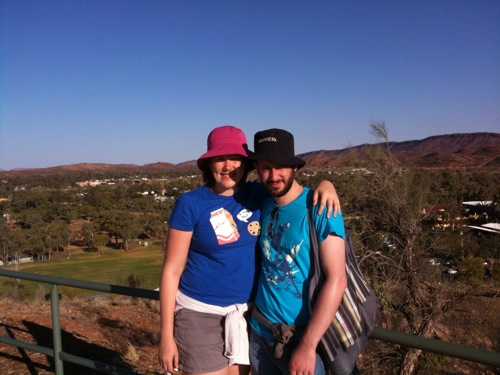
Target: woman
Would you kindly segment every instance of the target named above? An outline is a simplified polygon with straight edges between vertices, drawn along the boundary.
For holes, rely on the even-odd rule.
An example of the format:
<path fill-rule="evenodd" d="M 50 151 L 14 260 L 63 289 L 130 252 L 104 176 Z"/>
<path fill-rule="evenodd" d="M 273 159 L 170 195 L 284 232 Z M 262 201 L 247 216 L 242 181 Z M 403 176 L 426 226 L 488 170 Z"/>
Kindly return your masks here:
<path fill-rule="evenodd" d="M 179 196 L 171 215 L 160 284 L 161 334 L 159 350 L 159 363 L 169 373 L 181 370 L 190 374 L 234 375 L 249 373 L 248 338 L 244 314 L 248 307 L 247 302 L 253 299 L 252 294 L 256 277 L 256 253 L 257 240 L 260 229 L 260 205 L 268 193 L 259 182 L 245 182 L 250 168 L 246 158 L 252 154 L 248 149 L 244 132 L 232 126 L 220 126 L 209 134 L 207 151 L 197 161 L 198 168 L 203 172 L 204 186 Z M 330 182 L 322 182 L 322 202 L 330 198 L 338 209 L 338 199 Z"/>

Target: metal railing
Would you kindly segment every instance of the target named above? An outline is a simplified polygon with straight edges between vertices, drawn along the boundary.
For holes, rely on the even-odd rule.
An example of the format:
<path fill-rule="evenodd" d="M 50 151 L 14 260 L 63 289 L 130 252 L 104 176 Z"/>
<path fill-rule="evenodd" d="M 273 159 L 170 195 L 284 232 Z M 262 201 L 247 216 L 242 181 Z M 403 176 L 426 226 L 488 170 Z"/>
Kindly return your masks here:
<path fill-rule="evenodd" d="M 0 336 L 0 342 L 47 355 L 54 359 L 55 375 L 64 375 L 63 363 L 68 362 L 103 372 L 108 374 L 139 375 L 139 373 L 126 369 L 70 354 L 63 351 L 61 336 L 58 285 L 83 289 L 155 300 L 159 300 L 159 293 L 156 291 L 87 281 L 7 270 L 0 270 L 0 276 L 39 282 L 50 284 L 51 309 L 52 321 L 53 349 L 21 341 L 8 337 Z M 500 353 L 476 349 L 468 346 L 444 342 L 439 340 L 424 338 L 419 336 L 401 333 L 376 327 L 369 338 L 417 349 L 442 355 L 479 363 L 500 369 Z"/>
<path fill-rule="evenodd" d="M 62 347 L 61 330 L 59 308 L 59 299 L 58 286 L 65 286 L 114 294 L 157 300 L 159 299 L 159 295 L 158 291 L 121 286 L 59 277 L 49 276 L 10 270 L 0 270 L 0 276 L 39 282 L 50 284 L 50 291 L 53 343 L 53 349 L 16 340 L 8 337 L 0 336 L 0 342 L 12 345 L 44 354 L 54 359 L 55 375 L 64 375 L 63 362 L 72 363 L 103 372 L 108 374 L 139 375 L 139 373 L 126 369 L 121 368 L 64 352 Z"/>

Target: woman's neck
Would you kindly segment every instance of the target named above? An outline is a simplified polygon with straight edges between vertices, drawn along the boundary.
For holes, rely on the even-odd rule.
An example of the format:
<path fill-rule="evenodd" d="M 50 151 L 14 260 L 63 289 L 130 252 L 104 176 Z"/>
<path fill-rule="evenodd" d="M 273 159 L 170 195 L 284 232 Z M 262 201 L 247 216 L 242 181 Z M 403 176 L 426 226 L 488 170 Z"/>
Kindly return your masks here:
<path fill-rule="evenodd" d="M 234 187 L 228 188 L 224 188 L 223 186 L 219 186 L 215 185 L 216 186 L 208 186 L 211 191 L 215 194 L 222 196 L 232 196 L 236 194 L 236 193 L 239 189 L 239 185 L 235 185 Z"/>

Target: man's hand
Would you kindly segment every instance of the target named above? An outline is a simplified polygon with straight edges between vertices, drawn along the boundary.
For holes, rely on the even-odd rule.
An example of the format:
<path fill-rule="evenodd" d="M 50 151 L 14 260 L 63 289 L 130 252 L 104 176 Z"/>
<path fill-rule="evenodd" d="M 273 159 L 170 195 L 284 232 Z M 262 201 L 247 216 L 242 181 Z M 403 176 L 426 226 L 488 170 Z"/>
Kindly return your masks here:
<path fill-rule="evenodd" d="M 314 373 L 316 361 L 316 352 L 315 348 L 305 346 L 300 343 L 299 344 L 292 354 L 289 364 L 289 371 L 290 375 L 313 375 Z"/>

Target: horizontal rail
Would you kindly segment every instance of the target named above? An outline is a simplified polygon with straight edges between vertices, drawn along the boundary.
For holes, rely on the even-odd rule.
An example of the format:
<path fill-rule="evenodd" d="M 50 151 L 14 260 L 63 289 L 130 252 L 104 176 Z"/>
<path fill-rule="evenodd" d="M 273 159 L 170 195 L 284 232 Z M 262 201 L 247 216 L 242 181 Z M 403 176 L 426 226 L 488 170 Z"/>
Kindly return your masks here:
<path fill-rule="evenodd" d="M 8 337 L 0 336 L 0 343 L 4 343 L 13 346 L 41 353 L 51 357 L 54 357 L 54 353 L 53 349 L 34 344 L 14 339 Z"/>
<path fill-rule="evenodd" d="M 68 353 L 60 352 L 60 359 L 89 368 L 112 374 L 127 375 L 137 375 L 136 372 L 110 365 L 80 357 Z M 2 343 L 28 350 L 44 354 L 50 357 L 54 358 L 54 350 L 50 348 L 45 347 L 6 337 L 0 336 L 0 343 Z"/>
<path fill-rule="evenodd" d="M 0 269 L 0 276 L 12 278 L 46 283 L 55 286 L 59 285 L 114 294 L 157 300 L 159 299 L 159 292 L 153 290 L 127 287 L 123 286 L 91 282 L 81 280 L 29 273 L 20 271 L 4 270 Z M 64 361 L 82 366 L 109 374 L 124 375 L 139 375 L 139 373 L 126 369 L 92 360 L 49 348 L 25 342 L 2 336 L 0 336 L 0 342 L 47 355 L 54 358 L 55 362 L 57 375 L 64 373 L 61 365 L 59 369 L 58 362 Z M 60 325 L 55 322 L 52 328 L 58 330 L 55 335 L 60 337 Z M 57 305 L 58 301 L 53 301 L 57 296 L 57 292 L 55 298 L 51 292 L 51 301 L 52 305 Z M 55 314 L 58 314 L 58 307 L 55 313 L 52 309 L 53 319 Z M 58 344 L 54 342 L 55 349 Z"/>
<path fill-rule="evenodd" d="M 20 271 L 4 270 L 0 270 L 0 276 L 27 280 L 41 282 L 54 285 L 68 286 L 80 289 L 92 290 L 102 292 L 143 298 L 157 300 L 159 299 L 159 292 L 154 290 L 127 287 L 118 285 L 98 283 L 75 279 L 29 273 Z"/>
<path fill-rule="evenodd" d="M 425 338 L 420 336 L 402 333 L 375 327 L 369 338 L 394 344 L 447 356 L 491 366 L 500 369 L 500 353 L 482 350 L 463 345 L 445 342 L 440 340 Z M 53 285 L 59 285 L 102 292 L 156 300 L 159 300 L 159 292 L 153 290 L 127 287 L 52 276 L 34 274 L 25 272 L 0 269 L 0 276 L 46 283 Z M 58 356 L 63 360 L 111 374 L 137 374 L 130 371 L 72 355 L 68 353 L 62 352 Z M 42 353 L 54 357 L 54 350 L 0 336 L 0 342 L 6 343 Z"/>
<path fill-rule="evenodd" d="M 375 327 L 369 338 L 412 348 L 465 360 L 484 364 L 495 367 L 500 367 L 500 353 L 482 350 L 468 346 L 446 342 L 439 340 L 426 338 L 416 335 L 407 334 Z"/>
<path fill-rule="evenodd" d="M 125 375 L 138 375 L 138 373 L 131 370 L 121 368 L 113 365 L 107 364 L 77 356 L 64 352 L 60 352 L 60 359 L 64 361 L 79 365 L 106 373 L 110 374 Z"/>

